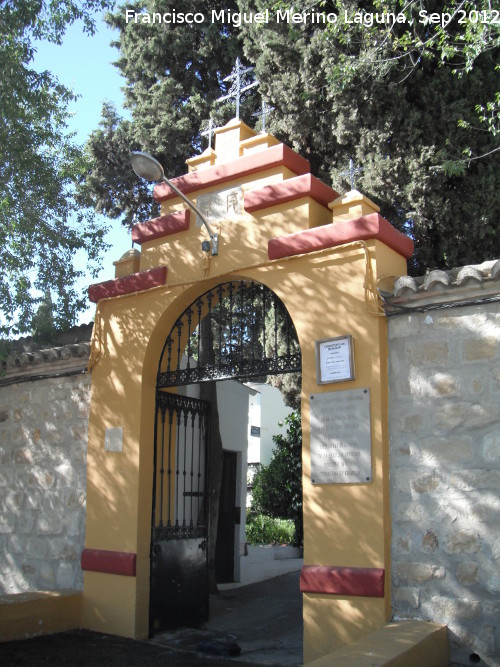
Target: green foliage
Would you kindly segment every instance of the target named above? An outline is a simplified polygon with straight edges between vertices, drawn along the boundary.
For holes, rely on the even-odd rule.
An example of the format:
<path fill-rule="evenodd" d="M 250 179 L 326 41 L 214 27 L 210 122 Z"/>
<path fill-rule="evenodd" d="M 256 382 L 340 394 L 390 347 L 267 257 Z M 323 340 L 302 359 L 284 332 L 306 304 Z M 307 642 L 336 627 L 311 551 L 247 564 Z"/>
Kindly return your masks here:
<path fill-rule="evenodd" d="M 250 544 L 254 545 L 285 544 L 295 544 L 295 526 L 293 521 L 289 519 L 281 519 L 259 514 L 258 515 L 250 514 L 247 519 L 246 530 L 246 541 Z"/>
<path fill-rule="evenodd" d="M 365 170 L 356 178 L 356 187 L 380 205 L 382 214 L 398 228 L 414 237 L 416 250 L 409 270 L 414 274 L 435 268 L 447 268 L 498 257 L 499 186 L 500 178 L 497 163 L 498 138 L 477 115 L 476 106 L 481 105 L 490 114 L 486 104 L 497 98 L 498 26 L 485 28 L 468 26 L 465 38 L 454 21 L 445 32 L 436 26 L 415 24 L 374 25 L 346 24 L 341 20 L 334 27 L 310 21 L 298 24 L 270 21 L 266 26 L 246 25 L 244 29 L 245 55 L 255 66 L 261 94 L 275 109 L 269 120 L 269 130 L 310 160 L 313 172 L 340 192 L 350 188 L 346 172 L 350 157 Z M 339 2 L 328 0 L 307 9 L 343 14 L 344 5 L 350 17 L 358 8 L 366 12 L 416 10 L 421 2 Z M 240 10 L 274 10 L 275 4 L 266 0 L 240 0 Z M 423 7 L 441 13 L 450 3 L 425 2 Z M 466 54 L 451 50 L 463 41 Z M 480 48 L 481 40 L 488 35 L 492 39 Z M 473 45 L 477 30 L 481 35 Z"/>
<path fill-rule="evenodd" d="M 125 165 L 130 150 L 139 149 L 153 153 L 164 165 L 168 175 L 185 173 L 184 159 L 201 151 L 199 130 L 211 115 L 219 124 L 228 119 L 228 110 L 215 102 L 224 91 L 222 80 L 242 53 L 254 67 L 260 93 L 274 110 L 268 120 L 268 130 L 309 160 L 313 173 L 342 193 L 350 187 L 346 172 L 350 159 L 364 168 L 355 185 L 380 206 L 382 214 L 401 230 L 413 236 L 416 250 L 409 268 L 412 273 L 473 263 L 498 257 L 499 172 L 497 168 L 499 95 L 498 77 L 499 23 L 471 20 L 475 11 L 489 12 L 489 1 L 375 0 L 368 2 L 324 0 L 294 10 L 337 13 L 340 17 L 336 24 L 276 22 L 274 12 L 291 8 L 287 0 L 232 0 L 224 7 L 231 12 L 271 10 L 268 24 L 248 23 L 238 27 L 210 22 L 187 25 L 125 23 L 123 7 L 109 17 L 109 23 L 119 31 L 117 65 L 126 80 L 126 106 L 131 116 L 123 119 L 111 106 L 104 107 L 101 124 L 88 143 L 87 156 L 91 164 L 80 190 L 81 201 L 112 217 L 122 217 L 126 226 L 157 214 L 148 185 L 141 183 Z M 175 5 L 176 11 L 201 11 L 208 17 L 214 4 L 209 1 L 183 0 Z M 147 0 L 126 6 L 141 11 L 169 11 L 173 6 L 169 0 Z M 369 16 L 378 13 L 404 15 L 405 22 L 354 22 L 355 16 Z M 422 22 L 419 12 L 448 13 L 454 18 L 445 24 Z M 242 108 L 242 118 L 249 122 L 251 108 Z M 459 23 L 463 10 L 468 20 Z"/>
<path fill-rule="evenodd" d="M 41 344 L 50 344 L 55 341 L 57 333 L 54 322 L 53 307 L 50 291 L 48 290 L 43 301 L 39 306 L 32 320 L 32 334 L 35 341 Z"/>
<path fill-rule="evenodd" d="M 287 426 L 286 434 L 273 436 L 275 447 L 269 466 L 262 466 L 257 472 L 253 481 L 252 498 L 252 512 L 282 519 L 291 519 L 294 523 L 297 543 L 301 545 L 303 532 L 302 521 L 302 436 L 300 416 L 298 412 L 293 412 L 283 421 Z"/>
<path fill-rule="evenodd" d="M 241 42 L 236 30 L 230 26 L 209 22 L 187 25 L 126 23 L 124 5 L 107 17 L 108 23 L 120 33 L 116 45 L 119 49 L 118 68 L 126 81 L 124 106 L 130 111 L 130 119 L 122 118 L 112 106 L 106 105 L 103 110 L 100 126 L 92 135 L 86 148 L 92 165 L 81 188 L 82 201 L 95 204 L 97 210 L 115 218 L 123 216 L 124 224 L 130 226 L 134 221 L 145 220 L 157 213 L 157 208 L 152 206 L 151 187 L 140 180 L 127 168 L 129 151 L 140 150 L 152 153 L 163 165 L 168 177 L 185 173 L 185 160 L 201 151 L 200 131 L 211 115 L 221 123 L 231 117 L 230 108 L 215 103 L 223 91 L 221 81 L 231 71 L 237 56 L 241 56 Z M 200 12 L 208 16 L 216 6 L 211 0 L 179 0 L 174 3 L 169 0 L 143 0 L 125 4 L 127 8 L 145 12 L 190 11 Z M 223 7 L 230 11 L 236 11 L 236 0 L 229 0 Z"/>
<path fill-rule="evenodd" d="M 59 43 L 67 24 L 82 18 L 86 30 L 92 33 L 94 22 L 91 13 L 110 4 L 101 0 L 89 0 L 77 3 L 61 0 L 54 0 L 50 3 L 5 0 L 0 3 L 2 14 L 0 25 L 0 106 L 2 113 L 0 124 L 0 214 L 2 278 L 0 282 L 0 311 L 2 315 L 1 334 L 6 335 L 30 331 L 34 311 L 48 288 L 54 295 L 54 320 L 58 326 L 69 326 L 86 301 L 73 288 L 79 274 L 72 264 L 77 250 L 83 250 L 93 264 L 97 261 L 104 233 L 89 212 L 80 213 L 72 195 L 72 189 L 77 178 L 86 168 L 79 149 L 67 134 L 68 104 L 75 96 L 48 72 L 39 73 L 32 68 L 36 38 L 44 38 Z"/>

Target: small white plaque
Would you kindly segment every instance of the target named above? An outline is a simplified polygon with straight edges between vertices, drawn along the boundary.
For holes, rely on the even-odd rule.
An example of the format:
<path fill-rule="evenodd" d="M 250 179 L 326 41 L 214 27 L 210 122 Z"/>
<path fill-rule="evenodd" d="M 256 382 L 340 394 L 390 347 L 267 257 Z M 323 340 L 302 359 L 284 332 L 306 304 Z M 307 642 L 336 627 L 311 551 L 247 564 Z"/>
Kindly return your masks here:
<path fill-rule="evenodd" d="M 110 428 L 106 428 L 105 433 L 105 451 L 116 452 L 123 452 L 123 427 L 112 427 Z"/>
<path fill-rule="evenodd" d="M 197 199 L 197 206 L 207 219 L 209 223 L 241 215 L 243 198 L 241 186 L 236 188 L 229 188 L 201 195 Z M 196 226 L 202 226 L 202 222 L 197 215 Z"/>
<path fill-rule="evenodd" d="M 354 367 L 354 360 L 353 341 L 351 335 L 344 336 L 316 341 L 316 362 L 317 384 L 323 384 L 351 380 L 355 380 Z"/>
<path fill-rule="evenodd" d="M 313 484 L 352 483 L 366 483 L 372 481 L 370 410 L 370 396 L 369 389 L 356 389 L 345 391 L 330 392 L 312 395 L 310 404 L 311 422 L 311 480 Z"/>

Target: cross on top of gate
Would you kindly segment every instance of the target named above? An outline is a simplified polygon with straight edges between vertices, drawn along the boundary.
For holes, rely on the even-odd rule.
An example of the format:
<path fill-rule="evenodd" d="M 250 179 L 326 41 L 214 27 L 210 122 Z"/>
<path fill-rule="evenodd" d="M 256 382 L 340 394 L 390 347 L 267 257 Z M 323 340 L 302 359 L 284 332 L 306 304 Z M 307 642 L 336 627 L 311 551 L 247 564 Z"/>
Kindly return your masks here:
<path fill-rule="evenodd" d="M 216 127 L 214 123 L 212 118 L 210 118 L 207 124 L 206 129 L 201 132 L 202 137 L 203 136 L 208 136 L 208 148 L 211 149 L 212 147 L 212 138 L 214 134 Z"/>
<path fill-rule="evenodd" d="M 274 107 L 268 106 L 264 99 L 262 101 L 261 110 L 253 114 L 253 117 L 261 118 L 262 127 L 261 131 L 265 134 L 266 128 L 265 130 L 266 118 L 269 113 L 274 110 Z"/>
<path fill-rule="evenodd" d="M 352 157 L 349 162 L 349 170 L 347 171 L 341 172 L 340 176 L 349 176 L 351 190 L 355 189 L 355 175 L 364 171 L 364 167 L 355 167 Z"/>
<path fill-rule="evenodd" d="M 236 104 L 236 112 L 235 117 L 239 119 L 240 102 L 243 95 L 252 88 L 258 85 L 259 81 L 249 82 L 247 75 L 255 69 L 252 67 L 243 67 L 239 58 L 237 58 L 235 66 L 229 75 L 223 79 L 224 82 L 231 81 L 232 83 L 230 88 L 227 94 L 217 99 L 218 103 L 227 100 L 234 100 Z"/>

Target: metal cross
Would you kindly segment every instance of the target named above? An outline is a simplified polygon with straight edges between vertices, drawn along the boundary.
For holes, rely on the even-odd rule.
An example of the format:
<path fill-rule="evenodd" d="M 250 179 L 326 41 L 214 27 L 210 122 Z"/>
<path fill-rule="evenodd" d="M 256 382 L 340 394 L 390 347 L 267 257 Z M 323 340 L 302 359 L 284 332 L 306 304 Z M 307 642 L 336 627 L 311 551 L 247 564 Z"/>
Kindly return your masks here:
<path fill-rule="evenodd" d="M 216 127 L 213 122 L 212 118 L 210 118 L 207 125 L 207 129 L 201 132 L 202 137 L 203 136 L 208 136 L 208 142 L 209 140 L 208 148 L 211 149 L 212 147 L 212 138 Z"/>
<path fill-rule="evenodd" d="M 260 132 L 265 133 L 266 116 L 275 108 L 266 104 L 265 100 L 262 100 L 261 110 L 253 114 L 253 117 L 260 117 L 262 122 L 262 128 Z"/>
<path fill-rule="evenodd" d="M 355 189 L 355 175 L 364 171 L 364 167 L 355 167 L 354 162 L 351 157 L 349 164 L 349 170 L 347 171 L 341 172 L 340 176 L 349 176 L 350 182 L 351 190 Z"/>
<path fill-rule="evenodd" d="M 223 79 L 224 83 L 231 80 L 232 84 L 227 94 L 217 99 L 219 102 L 234 98 L 236 105 L 236 118 L 239 119 L 240 100 L 245 92 L 258 85 L 258 80 L 249 84 L 245 75 L 254 70 L 253 67 L 244 68 L 237 57 L 235 66 L 232 70 L 230 75 Z"/>

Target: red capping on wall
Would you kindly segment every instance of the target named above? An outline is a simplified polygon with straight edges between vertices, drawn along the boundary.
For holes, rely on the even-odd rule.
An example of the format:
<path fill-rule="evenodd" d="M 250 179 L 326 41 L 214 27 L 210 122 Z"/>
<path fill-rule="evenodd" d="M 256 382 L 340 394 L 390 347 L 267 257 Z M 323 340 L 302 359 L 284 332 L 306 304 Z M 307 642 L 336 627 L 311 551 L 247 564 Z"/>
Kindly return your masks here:
<path fill-rule="evenodd" d="M 335 223 L 270 239 L 268 243 L 268 253 L 269 259 L 278 259 L 333 247 L 355 241 L 376 239 L 384 243 L 407 259 L 413 254 L 414 244 L 412 239 L 398 231 L 384 218 L 376 212 L 347 221 Z"/>
<path fill-rule="evenodd" d="M 100 299 L 114 297 L 142 291 L 165 284 L 167 275 L 167 266 L 156 267 L 156 268 L 136 273 L 119 278 L 91 285 L 88 289 L 89 300 L 96 304 Z"/>
<path fill-rule="evenodd" d="M 326 207 L 340 195 L 317 178 L 308 173 L 284 181 L 276 184 L 266 186 L 262 188 L 246 192 L 244 199 L 244 207 L 247 212 L 253 212 L 305 197 L 309 197 Z"/>
<path fill-rule="evenodd" d="M 384 590 L 385 570 L 381 568 L 361 568 L 326 566 L 304 565 L 301 570 L 300 581 L 300 592 L 305 593 L 313 593 L 348 596 L 379 597 L 384 597 Z"/>
<path fill-rule="evenodd" d="M 281 166 L 285 167 L 296 174 L 304 174 L 310 172 L 310 166 L 308 161 L 284 144 L 278 144 L 262 151 L 257 152 L 223 164 L 192 172 L 170 180 L 185 194 L 189 193 L 237 179 L 251 174 Z M 165 183 L 155 185 L 153 197 L 156 201 L 161 202 L 177 197 L 174 191 Z"/>
<path fill-rule="evenodd" d="M 136 576 L 136 554 L 132 553 L 85 548 L 82 553 L 81 562 L 82 570 L 114 574 L 126 576 Z"/>
<path fill-rule="evenodd" d="M 140 244 L 183 231 L 189 230 L 190 221 L 190 210 L 186 209 L 185 210 L 162 216 L 137 224 L 133 227 L 131 236 L 134 243 Z"/>

